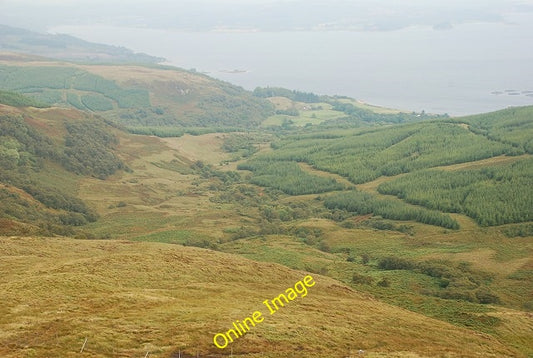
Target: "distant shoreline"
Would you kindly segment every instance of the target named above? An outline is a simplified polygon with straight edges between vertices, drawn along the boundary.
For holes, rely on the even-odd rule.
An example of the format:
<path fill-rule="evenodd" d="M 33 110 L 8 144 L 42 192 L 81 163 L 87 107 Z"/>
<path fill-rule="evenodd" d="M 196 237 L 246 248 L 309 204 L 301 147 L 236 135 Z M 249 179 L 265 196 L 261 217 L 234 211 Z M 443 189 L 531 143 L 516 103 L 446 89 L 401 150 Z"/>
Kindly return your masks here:
<path fill-rule="evenodd" d="M 524 96 L 533 97 L 533 90 L 515 90 L 508 89 L 501 91 L 503 90 L 493 91 L 492 90 L 491 95 L 502 96 L 502 95 L 513 96 Z"/>
<path fill-rule="evenodd" d="M 232 70 L 220 70 L 219 72 L 223 73 L 234 74 L 247 73 L 250 71 L 246 70 L 238 69 L 234 69 Z"/>

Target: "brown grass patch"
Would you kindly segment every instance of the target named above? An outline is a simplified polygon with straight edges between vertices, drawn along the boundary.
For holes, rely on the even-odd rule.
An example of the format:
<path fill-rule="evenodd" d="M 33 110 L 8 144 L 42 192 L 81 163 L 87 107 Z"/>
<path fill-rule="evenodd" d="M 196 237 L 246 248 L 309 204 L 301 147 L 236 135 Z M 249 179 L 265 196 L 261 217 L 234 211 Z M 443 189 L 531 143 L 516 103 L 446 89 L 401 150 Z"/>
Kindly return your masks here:
<path fill-rule="evenodd" d="M 149 351 L 151 357 L 168 357 L 180 349 L 189 354 L 199 352 L 201 356 L 223 353 L 212 344 L 213 334 L 230 329 L 231 323 L 258 309 L 265 314 L 265 321 L 233 344 L 233 355 L 252 357 L 282 357 L 311 356 L 338 357 L 356 353 L 357 349 L 364 349 L 370 354 L 392 354 L 396 352 L 425 356 L 478 357 L 519 356 L 511 349 L 503 346 L 493 338 L 371 300 L 329 278 L 314 275 L 317 285 L 309 289 L 308 296 L 291 302 L 271 317 L 261 302 L 276 296 L 305 276 L 305 272 L 290 270 L 279 265 L 253 262 L 233 255 L 172 245 L 115 241 L 82 241 L 60 238 L 0 238 L 0 298 L 3 303 L 0 318 L 0 353 L 4 357 L 77 357 L 86 336 L 88 341 L 84 354 L 93 357 L 142 357 Z"/>

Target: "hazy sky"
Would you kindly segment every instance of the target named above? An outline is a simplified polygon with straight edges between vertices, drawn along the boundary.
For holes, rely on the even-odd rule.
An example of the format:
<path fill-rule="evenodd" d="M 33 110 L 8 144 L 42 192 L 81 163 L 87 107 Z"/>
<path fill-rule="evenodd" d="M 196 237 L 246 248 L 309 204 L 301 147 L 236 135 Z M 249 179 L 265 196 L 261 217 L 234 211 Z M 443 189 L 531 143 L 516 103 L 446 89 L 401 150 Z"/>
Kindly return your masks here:
<path fill-rule="evenodd" d="M 175 29 L 191 31 L 206 31 L 227 28 L 270 31 L 313 30 L 335 30 L 378 31 L 394 30 L 414 25 L 431 26 L 443 29 L 459 24 L 473 22 L 505 22 L 507 13 L 533 12 L 533 0 L 351 0 L 177 0 L 26 0 L 0 0 L 0 24 L 3 24 L 43 31 L 63 25 L 81 25 L 102 24 L 114 26 Z"/>

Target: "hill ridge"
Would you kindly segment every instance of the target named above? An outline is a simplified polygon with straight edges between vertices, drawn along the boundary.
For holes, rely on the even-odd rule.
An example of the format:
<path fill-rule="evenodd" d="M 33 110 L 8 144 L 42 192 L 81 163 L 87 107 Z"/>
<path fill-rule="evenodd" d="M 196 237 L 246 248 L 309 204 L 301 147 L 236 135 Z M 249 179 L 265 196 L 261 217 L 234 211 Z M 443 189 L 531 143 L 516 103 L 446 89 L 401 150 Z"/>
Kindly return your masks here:
<path fill-rule="evenodd" d="M 18 53 L 37 55 L 40 57 L 45 57 L 71 61 L 98 62 L 135 63 L 159 63 L 165 60 L 163 58 L 152 56 L 142 53 L 136 53 L 123 47 L 99 44 L 86 41 L 69 35 L 61 34 L 45 34 L 0 24 L 0 51 L 12 51 Z"/>

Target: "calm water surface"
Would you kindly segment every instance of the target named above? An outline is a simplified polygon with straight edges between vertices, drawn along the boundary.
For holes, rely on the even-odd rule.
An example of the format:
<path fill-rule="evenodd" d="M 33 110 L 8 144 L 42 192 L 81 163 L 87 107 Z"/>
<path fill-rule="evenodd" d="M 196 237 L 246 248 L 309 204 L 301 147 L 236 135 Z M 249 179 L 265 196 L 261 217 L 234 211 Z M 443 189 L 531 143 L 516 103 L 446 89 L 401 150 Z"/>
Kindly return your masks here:
<path fill-rule="evenodd" d="M 409 110 L 459 115 L 483 112 L 519 105 L 533 105 L 533 14 L 514 15 L 508 24 L 463 24 L 448 30 L 436 30 L 425 27 L 415 27 L 389 32 L 271 32 L 231 33 L 211 32 L 197 33 L 148 29 L 111 27 L 102 25 L 57 27 L 50 31 L 72 34 L 87 40 L 128 47 L 134 50 L 166 58 L 171 65 L 196 70 L 250 89 L 260 86 L 278 86 L 324 94 L 350 96 L 373 104 Z"/>

